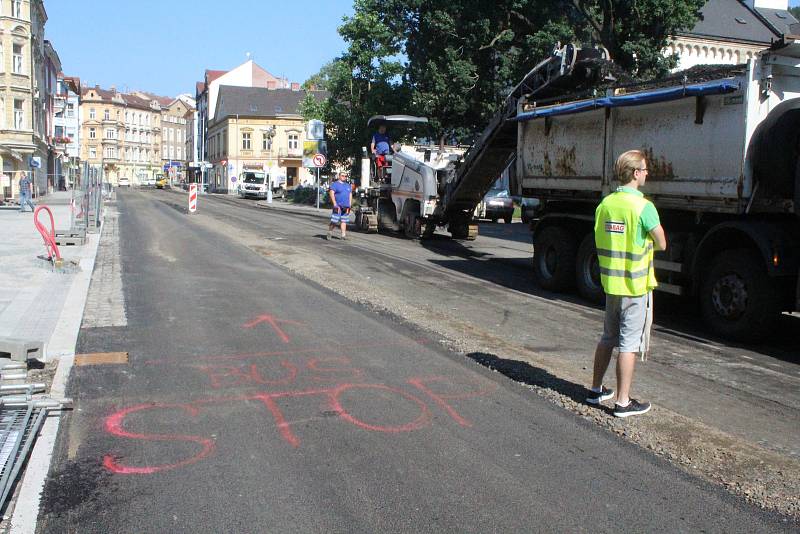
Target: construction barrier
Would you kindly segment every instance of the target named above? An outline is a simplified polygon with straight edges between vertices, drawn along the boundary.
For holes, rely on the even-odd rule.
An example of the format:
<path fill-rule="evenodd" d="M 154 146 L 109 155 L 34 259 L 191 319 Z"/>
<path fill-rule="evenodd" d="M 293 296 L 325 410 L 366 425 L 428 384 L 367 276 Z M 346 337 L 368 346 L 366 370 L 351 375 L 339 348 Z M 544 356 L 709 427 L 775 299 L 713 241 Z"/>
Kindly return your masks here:
<path fill-rule="evenodd" d="M 197 209 L 197 184 L 193 183 L 189 187 L 189 213 L 195 213 Z"/>

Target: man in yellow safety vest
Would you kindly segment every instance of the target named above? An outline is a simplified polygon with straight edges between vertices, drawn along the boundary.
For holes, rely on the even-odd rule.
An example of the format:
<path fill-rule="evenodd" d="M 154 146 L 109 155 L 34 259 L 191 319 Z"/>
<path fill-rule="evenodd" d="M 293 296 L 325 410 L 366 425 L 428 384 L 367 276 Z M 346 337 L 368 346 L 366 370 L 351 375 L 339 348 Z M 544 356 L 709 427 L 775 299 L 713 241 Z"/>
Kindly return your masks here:
<path fill-rule="evenodd" d="M 598 404 L 614 396 L 613 390 L 603 387 L 602 382 L 614 348 L 620 347 L 616 370 L 618 391 L 614 411 L 616 417 L 626 417 L 645 413 L 651 409 L 650 402 L 640 402 L 629 397 L 637 352 L 644 358 L 649 348 L 649 337 L 652 320 L 652 291 L 657 285 L 654 273 L 653 258 L 654 250 L 666 250 L 666 238 L 655 207 L 638 189 L 645 184 L 648 173 L 646 156 L 641 150 L 631 150 L 621 155 L 615 163 L 615 174 L 621 185 L 616 191 L 604 198 L 596 210 L 594 230 L 601 280 L 606 296 L 604 331 L 595 351 L 593 382 L 587 403 Z"/>

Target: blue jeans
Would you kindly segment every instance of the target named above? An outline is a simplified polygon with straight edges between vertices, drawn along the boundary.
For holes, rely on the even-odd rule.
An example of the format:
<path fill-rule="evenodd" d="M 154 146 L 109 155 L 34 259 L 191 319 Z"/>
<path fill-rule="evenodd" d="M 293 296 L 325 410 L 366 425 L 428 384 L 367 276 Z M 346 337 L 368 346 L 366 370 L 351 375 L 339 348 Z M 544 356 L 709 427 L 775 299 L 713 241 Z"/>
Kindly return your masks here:
<path fill-rule="evenodd" d="M 19 201 L 20 208 L 20 212 L 25 212 L 25 205 L 30 206 L 32 212 L 34 211 L 35 207 L 32 201 L 30 193 L 20 193 L 20 203 Z"/>

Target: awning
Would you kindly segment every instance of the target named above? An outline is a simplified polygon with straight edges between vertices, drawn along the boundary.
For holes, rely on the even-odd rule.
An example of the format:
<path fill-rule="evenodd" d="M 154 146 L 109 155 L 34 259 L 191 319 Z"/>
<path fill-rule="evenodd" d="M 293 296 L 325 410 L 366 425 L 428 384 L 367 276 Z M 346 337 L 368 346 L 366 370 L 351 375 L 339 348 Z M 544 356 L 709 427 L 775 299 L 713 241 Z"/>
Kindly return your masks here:
<path fill-rule="evenodd" d="M 588 111 L 595 109 L 634 106 L 674 100 L 691 97 L 732 93 L 740 89 L 739 83 L 731 80 L 720 80 L 718 81 L 634 93 L 625 95 L 604 97 L 539 108 L 527 112 L 521 113 L 511 120 L 517 122 L 527 121 L 542 117 L 572 114 Z"/>

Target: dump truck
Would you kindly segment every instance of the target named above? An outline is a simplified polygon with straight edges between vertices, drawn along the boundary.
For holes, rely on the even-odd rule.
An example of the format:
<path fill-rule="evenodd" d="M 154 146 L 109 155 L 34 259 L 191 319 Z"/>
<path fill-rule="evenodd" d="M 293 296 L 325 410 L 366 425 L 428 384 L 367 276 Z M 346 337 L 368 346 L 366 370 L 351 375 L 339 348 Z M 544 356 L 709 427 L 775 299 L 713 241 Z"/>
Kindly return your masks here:
<path fill-rule="evenodd" d="M 538 218 L 531 224 L 534 249 L 533 274 L 541 287 L 557 292 L 575 289 L 586 298 L 600 303 L 603 298 L 593 232 L 594 210 L 603 197 L 617 188 L 613 171 L 616 158 L 628 149 L 641 149 L 647 154 L 649 173 L 643 192 L 657 206 L 668 243 L 667 251 L 656 253 L 657 290 L 686 297 L 713 330 L 724 337 L 747 340 L 766 335 L 779 313 L 800 310 L 800 40 L 784 38 L 744 65 L 701 66 L 652 82 L 622 84 L 604 81 L 601 90 L 567 92 L 557 95 L 524 94 L 516 102 L 516 115 L 507 121 L 518 127 L 513 184 L 515 195 L 540 199 Z"/>

